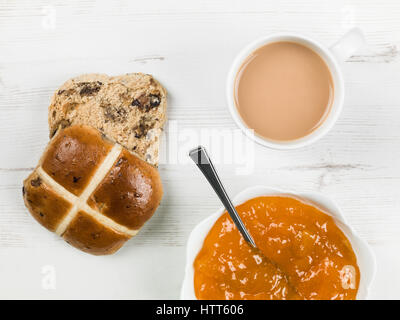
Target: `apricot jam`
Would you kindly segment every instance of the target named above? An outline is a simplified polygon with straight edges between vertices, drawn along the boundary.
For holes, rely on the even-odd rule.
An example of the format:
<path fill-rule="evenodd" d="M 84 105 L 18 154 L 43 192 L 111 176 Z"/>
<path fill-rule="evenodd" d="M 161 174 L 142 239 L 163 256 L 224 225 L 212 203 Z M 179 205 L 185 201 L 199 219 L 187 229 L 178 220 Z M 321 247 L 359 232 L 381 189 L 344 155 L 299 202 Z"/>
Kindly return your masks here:
<path fill-rule="evenodd" d="M 258 249 L 251 248 L 245 241 L 226 212 L 218 219 L 206 237 L 203 245 L 194 262 L 194 285 L 196 297 L 200 299 L 263 299 L 267 300 L 286 299 L 355 299 L 358 291 L 360 275 L 356 257 L 349 241 L 331 217 L 317 208 L 298 199 L 286 196 L 266 196 L 252 199 L 236 207 L 239 214 L 256 243 Z"/>

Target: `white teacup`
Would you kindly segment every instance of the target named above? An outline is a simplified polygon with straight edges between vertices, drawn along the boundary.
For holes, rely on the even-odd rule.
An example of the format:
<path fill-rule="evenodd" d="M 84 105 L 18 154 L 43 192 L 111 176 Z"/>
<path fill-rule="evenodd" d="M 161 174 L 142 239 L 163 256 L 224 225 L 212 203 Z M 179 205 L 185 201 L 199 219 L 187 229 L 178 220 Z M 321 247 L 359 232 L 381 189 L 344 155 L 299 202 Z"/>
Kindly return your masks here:
<path fill-rule="evenodd" d="M 339 63 L 351 56 L 358 49 L 365 44 L 364 38 L 360 29 L 354 28 L 344 35 L 339 41 L 329 48 L 318 42 L 305 36 L 292 33 L 283 33 L 275 34 L 256 40 L 244 48 L 235 59 L 228 76 L 226 90 L 228 105 L 233 119 L 246 135 L 258 143 L 265 146 L 277 149 L 292 149 L 302 147 L 311 144 L 324 136 L 333 127 L 339 116 L 343 107 L 344 97 L 344 82 Z M 334 98 L 328 115 L 324 121 L 319 127 L 309 134 L 296 140 L 282 141 L 269 140 L 256 134 L 246 124 L 242 119 L 237 109 L 234 101 L 235 79 L 240 68 L 247 57 L 253 52 L 259 48 L 267 44 L 280 41 L 287 41 L 299 43 L 308 47 L 320 55 L 320 56 L 326 63 L 331 73 L 334 84 Z"/>

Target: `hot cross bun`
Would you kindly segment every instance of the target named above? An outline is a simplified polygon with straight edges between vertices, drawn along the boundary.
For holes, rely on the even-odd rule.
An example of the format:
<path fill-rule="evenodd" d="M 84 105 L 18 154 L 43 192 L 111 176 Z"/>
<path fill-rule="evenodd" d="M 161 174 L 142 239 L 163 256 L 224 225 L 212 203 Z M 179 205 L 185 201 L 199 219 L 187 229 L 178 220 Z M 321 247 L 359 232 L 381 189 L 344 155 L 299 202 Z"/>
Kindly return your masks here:
<path fill-rule="evenodd" d="M 111 254 L 118 250 L 127 240 L 134 236 L 147 220 L 153 215 L 161 200 L 163 191 L 161 182 L 157 169 L 139 158 L 120 145 L 110 141 L 97 130 L 91 127 L 80 125 L 74 125 L 58 131 L 49 143 L 38 165 L 24 182 L 23 193 L 25 204 L 34 218 L 45 227 L 59 235 L 70 244 L 83 251 L 96 255 L 102 255 Z"/>

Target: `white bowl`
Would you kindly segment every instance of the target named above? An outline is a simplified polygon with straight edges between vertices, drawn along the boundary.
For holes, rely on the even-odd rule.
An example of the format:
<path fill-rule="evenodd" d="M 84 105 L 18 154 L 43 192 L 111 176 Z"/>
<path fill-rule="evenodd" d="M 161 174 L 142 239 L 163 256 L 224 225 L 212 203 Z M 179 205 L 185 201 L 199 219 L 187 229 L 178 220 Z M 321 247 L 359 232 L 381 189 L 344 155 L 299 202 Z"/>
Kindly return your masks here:
<path fill-rule="evenodd" d="M 357 299 L 367 299 L 369 288 L 374 278 L 376 270 L 376 263 L 375 256 L 367 243 L 357 235 L 353 229 L 347 224 L 346 220 L 338 206 L 332 200 L 321 194 L 313 192 L 307 193 L 295 193 L 287 192 L 267 187 L 258 186 L 246 189 L 240 193 L 232 200 L 235 206 L 243 203 L 248 200 L 259 196 L 280 195 L 286 195 L 296 197 L 312 203 L 325 212 L 333 217 L 335 222 L 348 238 L 356 255 L 361 277 L 360 282 Z M 194 272 L 193 263 L 198 253 L 202 247 L 205 238 L 216 221 L 226 209 L 220 208 L 219 210 L 198 224 L 192 231 L 189 237 L 187 245 L 187 252 L 185 274 L 181 292 L 181 299 L 196 299 L 194 288 Z"/>

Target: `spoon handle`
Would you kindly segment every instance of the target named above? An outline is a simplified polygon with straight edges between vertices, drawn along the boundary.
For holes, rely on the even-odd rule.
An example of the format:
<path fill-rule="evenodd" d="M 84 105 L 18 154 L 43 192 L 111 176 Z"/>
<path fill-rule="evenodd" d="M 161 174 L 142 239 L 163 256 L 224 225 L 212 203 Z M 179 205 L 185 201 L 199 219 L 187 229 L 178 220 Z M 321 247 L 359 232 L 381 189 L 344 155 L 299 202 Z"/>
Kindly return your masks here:
<path fill-rule="evenodd" d="M 223 204 L 225 208 L 230 215 L 236 226 L 244 238 L 252 247 L 256 248 L 255 242 L 245 227 L 243 222 L 237 212 L 226 192 L 208 155 L 204 147 L 200 146 L 189 151 L 189 155 L 196 164 L 213 188 L 216 193 Z"/>

